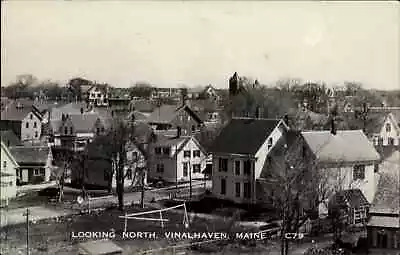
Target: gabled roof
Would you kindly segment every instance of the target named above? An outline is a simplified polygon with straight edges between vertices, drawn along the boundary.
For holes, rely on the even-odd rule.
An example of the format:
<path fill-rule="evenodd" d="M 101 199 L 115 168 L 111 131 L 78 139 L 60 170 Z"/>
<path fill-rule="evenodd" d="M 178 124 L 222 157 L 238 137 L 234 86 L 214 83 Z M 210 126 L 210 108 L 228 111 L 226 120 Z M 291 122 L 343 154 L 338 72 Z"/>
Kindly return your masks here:
<path fill-rule="evenodd" d="M 93 131 L 96 122 L 100 120 L 100 116 L 98 114 L 94 113 L 89 113 L 87 114 L 79 114 L 69 115 L 69 118 L 74 126 L 75 132 L 89 133 Z"/>
<path fill-rule="evenodd" d="M 178 114 L 180 111 L 184 110 L 188 111 L 191 116 L 197 119 L 197 121 L 201 123 L 202 121 L 199 116 L 198 116 L 191 110 L 189 106 L 185 105 L 178 106 L 174 105 L 162 105 L 154 110 L 151 115 L 147 118 L 147 122 L 152 123 L 160 123 L 167 124 L 171 122 Z"/>
<path fill-rule="evenodd" d="M 21 105 L 17 102 L 16 101 L 11 104 L 5 109 L 1 112 L 1 120 L 17 121 L 21 121 L 31 112 L 40 119 L 41 119 L 41 117 L 39 113 L 35 111 L 32 105 Z"/>
<path fill-rule="evenodd" d="M 40 164 L 45 165 L 47 162 L 48 157 L 50 150 L 50 148 L 46 146 L 35 147 L 33 146 L 17 146 L 13 147 L 10 147 L 10 151 L 18 163 L 19 165 Z"/>
<path fill-rule="evenodd" d="M 13 163 L 16 167 L 20 167 L 19 166 L 15 158 L 8 148 L 4 143 L 5 142 L 1 141 L 1 148 L 9 157 Z"/>
<path fill-rule="evenodd" d="M 379 172 L 380 177 L 378 182 L 377 189 L 370 211 L 374 213 L 389 213 L 400 214 L 400 171 L 399 167 L 400 157 L 400 151 L 397 150 L 380 165 Z"/>
<path fill-rule="evenodd" d="M 55 108 L 52 109 L 51 114 L 51 119 L 60 119 L 62 118 L 62 114 L 70 114 L 68 115 L 76 114 L 80 114 L 82 109 L 86 112 L 87 107 L 86 103 L 68 103 L 70 104 L 63 105 L 59 107 Z"/>
<path fill-rule="evenodd" d="M 210 149 L 211 152 L 217 153 L 240 154 L 247 154 L 254 155 L 272 132 L 281 122 L 281 120 L 273 119 L 264 119 L 242 118 L 233 118 L 222 130 L 214 142 Z"/>
<path fill-rule="evenodd" d="M 4 142 L 5 145 L 10 146 L 16 146 L 21 144 L 21 142 L 20 140 L 15 133 L 11 130 L 2 130 L 1 132 L 0 130 L 1 137 L 1 141 Z"/>
<path fill-rule="evenodd" d="M 349 206 L 352 208 L 358 208 L 362 206 L 369 206 L 369 202 L 368 201 L 363 194 L 360 189 L 350 189 L 346 190 L 343 190 L 335 193 L 335 195 L 331 198 L 330 202 L 330 206 L 338 205 L 341 206 Z"/>
<path fill-rule="evenodd" d="M 332 135 L 330 131 L 308 131 L 302 132 L 302 134 L 310 148 L 320 163 L 349 163 L 356 162 L 377 161 L 381 158 L 372 144 L 365 135 L 362 130 L 338 130 L 336 135 Z"/>

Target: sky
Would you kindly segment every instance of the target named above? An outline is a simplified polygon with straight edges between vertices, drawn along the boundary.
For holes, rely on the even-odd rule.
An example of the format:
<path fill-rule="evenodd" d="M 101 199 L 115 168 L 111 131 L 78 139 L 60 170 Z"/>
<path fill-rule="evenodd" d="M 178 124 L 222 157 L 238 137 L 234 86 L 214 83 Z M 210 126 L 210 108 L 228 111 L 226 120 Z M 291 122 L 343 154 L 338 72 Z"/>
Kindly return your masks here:
<path fill-rule="evenodd" d="M 269 85 L 281 79 L 301 79 L 305 81 L 323 81 L 330 85 L 339 85 L 346 81 L 362 82 L 365 88 L 400 89 L 400 4 L 396 2 L 334 2 L 202 1 L 145 1 L 12 1 L 1 4 L 1 84 L 6 85 L 15 80 L 18 74 L 32 74 L 40 79 L 49 79 L 65 83 L 69 78 L 80 77 L 107 83 L 117 87 L 127 87 L 142 81 L 161 87 L 194 86 L 211 84 L 219 88 L 227 88 L 229 77 L 235 72 L 242 76 L 258 79 L 260 83 Z"/>

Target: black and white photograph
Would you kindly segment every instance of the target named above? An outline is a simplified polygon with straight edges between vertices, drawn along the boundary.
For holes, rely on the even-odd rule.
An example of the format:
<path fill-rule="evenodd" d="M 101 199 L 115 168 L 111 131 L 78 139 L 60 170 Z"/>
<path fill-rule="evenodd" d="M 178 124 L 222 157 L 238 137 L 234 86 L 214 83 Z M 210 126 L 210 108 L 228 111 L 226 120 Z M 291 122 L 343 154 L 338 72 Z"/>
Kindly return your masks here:
<path fill-rule="evenodd" d="M 1 92 L 0 255 L 200 255 L 204 254 L 327 255 L 400 255 L 400 5 L 398 1 L 133 1 L 44 1 L 10 0 L 1 2 Z"/>

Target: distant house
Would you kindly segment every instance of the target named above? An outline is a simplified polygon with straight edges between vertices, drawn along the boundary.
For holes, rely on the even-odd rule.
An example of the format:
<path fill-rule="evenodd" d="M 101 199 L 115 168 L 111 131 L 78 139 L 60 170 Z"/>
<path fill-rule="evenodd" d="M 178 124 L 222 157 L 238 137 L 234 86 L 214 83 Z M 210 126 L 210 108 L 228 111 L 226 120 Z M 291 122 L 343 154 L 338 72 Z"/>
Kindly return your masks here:
<path fill-rule="evenodd" d="M 154 88 L 151 94 L 151 97 L 149 97 L 153 100 L 162 99 L 171 99 L 177 101 L 179 101 L 181 97 L 181 89 L 179 88 Z"/>
<path fill-rule="evenodd" d="M 109 104 L 108 99 L 109 95 L 108 88 L 106 85 L 101 84 L 94 84 L 87 92 L 88 96 L 87 97 L 87 101 L 89 105 L 98 106 L 96 107 L 108 106 Z"/>
<path fill-rule="evenodd" d="M 198 87 L 188 88 L 187 93 L 187 95 L 186 95 L 188 99 L 193 100 L 198 99 L 203 95 L 204 89 L 203 87 L 199 86 Z"/>
<path fill-rule="evenodd" d="M 5 110 L 1 112 L 0 129 L 3 130 L 12 130 L 18 137 L 22 141 L 36 141 L 40 140 L 41 134 L 41 115 L 37 111 L 32 105 L 25 105 L 17 101 L 8 106 Z"/>
<path fill-rule="evenodd" d="M 8 148 L 17 162 L 19 166 L 17 170 L 17 185 L 32 184 L 37 184 L 49 181 L 52 169 L 52 163 L 53 159 L 52 152 L 50 148 L 46 146 L 41 147 L 31 146 L 17 146 L 13 147 Z"/>
<path fill-rule="evenodd" d="M 341 130 L 335 131 L 330 131 L 305 131 L 301 133 L 312 152 L 315 166 L 322 176 L 326 177 L 325 183 L 328 193 L 325 198 L 326 200 L 321 206 L 320 214 L 325 214 L 328 207 L 329 200 L 336 192 L 349 189 L 360 189 L 370 204 L 374 197 L 376 188 L 375 179 L 375 174 L 380 158 L 380 156 L 363 132 L 362 130 Z"/>
<path fill-rule="evenodd" d="M 104 134 L 105 130 L 104 122 L 103 122 L 98 114 L 94 113 L 83 113 L 79 114 L 66 115 L 60 120 L 53 122 L 52 129 L 53 127 L 54 146 L 57 147 L 67 148 L 73 151 L 81 151 L 85 149 L 86 144 L 92 142 L 96 135 Z"/>
<path fill-rule="evenodd" d="M 149 181 L 154 181 L 161 180 L 173 183 L 190 181 L 190 179 L 200 179 L 204 178 L 204 174 L 202 172 L 206 166 L 206 160 L 207 156 L 205 151 L 196 139 L 190 136 L 177 136 L 173 137 L 167 136 L 157 136 L 156 142 L 151 144 L 151 152 L 150 167 L 148 175 Z"/>
<path fill-rule="evenodd" d="M 8 204 L 8 200 L 16 196 L 16 176 L 17 170 L 19 166 L 17 162 L 7 147 L 2 140 L 1 145 L 1 160 L 0 183 L 0 205 L 2 206 Z"/>
<path fill-rule="evenodd" d="M 8 147 L 12 146 L 16 146 L 21 145 L 21 141 L 20 140 L 15 134 L 12 130 L 2 130 L 0 131 L 1 137 L 1 141 Z"/>
<path fill-rule="evenodd" d="M 128 107 L 131 101 L 131 98 L 129 88 L 110 88 L 109 92 L 108 93 L 108 102 L 110 106 L 117 107 L 117 106 L 122 107 Z"/>
<path fill-rule="evenodd" d="M 147 123 L 152 126 L 153 126 L 155 130 L 165 130 L 176 129 L 180 130 L 182 135 L 189 135 L 198 132 L 203 124 L 202 120 L 188 105 L 184 104 L 179 106 L 173 105 L 163 105 L 155 109 L 147 119 Z"/>
<path fill-rule="evenodd" d="M 229 200 L 239 203 L 256 203 L 256 181 L 260 176 L 267 157 L 283 134 L 288 128 L 283 120 L 269 119 L 233 118 L 222 130 L 215 140 L 210 149 L 213 161 L 212 172 L 212 194 L 218 198 Z"/>
<path fill-rule="evenodd" d="M 400 173 L 399 169 L 400 155 L 400 151 L 396 151 L 382 163 L 379 173 L 379 179 L 376 194 L 370 209 L 370 218 L 367 227 L 369 247 L 373 249 L 369 250 L 373 253 L 375 248 L 381 254 L 390 254 L 397 255 L 400 248 Z"/>
<path fill-rule="evenodd" d="M 393 113 L 389 112 L 390 113 L 385 113 L 379 114 L 375 113 L 375 118 L 368 122 L 367 131 L 370 138 L 376 146 L 400 146 L 400 120 L 396 119 Z"/>

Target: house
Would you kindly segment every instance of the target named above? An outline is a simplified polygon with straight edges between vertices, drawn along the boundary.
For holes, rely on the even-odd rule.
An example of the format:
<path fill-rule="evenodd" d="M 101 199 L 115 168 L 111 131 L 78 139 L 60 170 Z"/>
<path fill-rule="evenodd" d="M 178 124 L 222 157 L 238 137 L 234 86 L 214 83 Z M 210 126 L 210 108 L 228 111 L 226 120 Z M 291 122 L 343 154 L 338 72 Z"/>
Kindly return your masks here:
<path fill-rule="evenodd" d="M 17 162 L 5 144 L 1 140 L 1 160 L 0 183 L 0 205 L 2 206 L 8 204 L 8 200 L 16 196 L 16 176 L 17 170 L 19 166 Z"/>
<path fill-rule="evenodd" d="M 22 104 L 21 102 L 15 101 L 13 104 L 8 106 L 5 110 L 1 112 L 0 129 L 3 130 L 12 130 L 18 137 L 22 141 L 36 141 L 40 140 L 41 134 L 41 115 L 35 109 L 31 104 L 27 105 Z"/>
<path fill-rule="evenodd" d="M 396 119 L 393 113 L 389 112 L 390 113 L 376 114 L 374 115 L 378 115 L 374 120 L 369 122 L 367 129 L 368 134 L 371 139 L 376 146 L 400 146 L 400 120 Z"/>
<path fill-rule="evenodd" d="M 368 241 L 372 253 L 375 249 L 379 249 L 380 254 L 390 254 L 397 255 L 400 249 L 400 173 L 399 169 L 400 155 L 400 151 L 397 150 L 381 164 L 381 167 L 379 173 L 379 179 L 376 194 L 370 209 L 370 218 L 367 225 Z"/>
<path fill-rule="evenodd" d="M 82 185 L 82 180 L 83 166 L 85 167 L 84 182 L 87 187 L 95 187 L 99 188 L 116 187 L 116 160 L 117 160 L 113 154 L 112 141 L 113 137 L 106 135 L 97 137 L 92 143 L 88 144 L 87 149 L 85 154 L 80 154 L 84 159 L 74 160 L 71 173 L 71 182 L 76 185 Z M 141 182 L 141 170 L 147 166 L 148 144 L 150 143 L 152 131 L 151 127 L 144 123 L 135 123 L 135 129 L 134 140 L 126 141 L 125 146 L 126 156 L 125 154 L 124 171 L 124 187 L 139 185 L 137 184 Z M 146 171 L 142 171 L 145 173 L 144 178 L 144 184 L 147 185 L 147 178 Z M 113 173 L 111 178 L 110 179 L 111 173 Z"/>
<path fill-rule="evenodd" d="M 153 100 L 162 99 L 171 99 L 177 101 L 179 101 L 181 97 L 181 89 L 179 88 L 154 88 L 151 94 L 151 97 L 149 97 Z"/>
<path fill-rule="evenodd" d="M 339 209 L 343 212 L 342 216 L 344 216 L 344 220 L 347 224 L 354 225 L 359 224 L 363 225 L 367 223 L 370 204 L 365 197 L 362 192 L 358 189 L 346 189 L 348 190 L 343 190 L 336 192 L 330 200 L 328 205 L 329 209 Z"/>
<path fill-rule="evenodd" d="M 155 130 L 161 130 L 180 129 L 182 135 L 189 135 L 198 132 L 203 124 L 202 119 L 186 104 L 178 106 L 174 105 L 163 105 L 155 109 L 147 119 L 147 123 L 152 126 L 153 126 Z"/>
<path fill-rule="evenodd" d="M 212 155 L 213 162 L 212 171 L 212 194 L 216 197 L 221 199 L 230 200 L 237 203 L 256 203 L 256 181 L 260 176 L 268 155 L 277 142 L 288 129 L 288 127 L 283 120 L 271 119 L 239 118 L 233 118 L 220 132 L 209 151 Z"/>
<path fill-rule="evenodd" d="M 198 86 L 196 87 L 192 87 L 187 89 L 187 96 L 186 94 L 187 99 L 194 100 L 199 99 L 202 95 L 204 91 L 204 88 L 202 86 Z"/>
<path fill-rule="evenodd" d="M 148 176 L 149 181 L 154 181 L 161 180 L 172 183 L 185 182 L 195 179 L 203 179 L 205 175 L 201 172 L 205 169 L 207 154 L 203 148 L 193 136 L 180 136 L 179 134 L 176 136 L 163 136 L 161 135 L 157 136 L 155 143 L 151 143 L 151 154 L 149 164 L 150 164 Z"/>
<path fill-rule="evenodd" d="M 109 95 L 108 89 L 107 85 L 99 84 L 94 84 L 87 92 L 87 101 L 89 105 L 100 107 L 107 106 L 109 105 L 108 99 Z"/>
<path fill-rule="evenodd" d="M 120 107 L 124 107 L 128 108 L 131 101 L 131 98 L 129 88 L 110 88 L 108 97 L 108 101 L 109 105 L 115 107 L 119 106 Z"/>
<path fill-rule="evenodd" d="M 377 165 L 380 159 L 380 156 L 372 144 L 365 135 L 362 130 L 332 130 L 330 131 L 303 131 L 301 133 L 312 152 L 314 160 L 314 167 L 318 170 L 321 175 L 326 177 L 325 184 L 328 191 L 325 203 L 321 204 L 321 214 L 327 213 L 323 207 L 327 208 L 329 200 L 336 192 L 349 189 L 360 189 L 370 204 L 374 198 L 376 187 L 375 174 L 378 170 Z"/>
<path fill-rule="evenodd" d="M 92 142 L 96 135 L 104 134 L 105 130 L 105 126 L 99 115 L 96 113 L 79 113 L 81 114 L 63 115 L 62 120 L 54 121 L 52 126 L 53 130 L 54 143 L 52 144 L 56 147 L 68 148 L 73 151 L 83 151 L 87 143 Z"/>
<path fill-rule="evenodd" d="M 206 86 L 202 92 L 202 97 L 208 99 L 209 99 L 217 103 L 218 104 L 220 103 L 222 98 L 219 91 L 217 90 L 210 84 L 211 85 Z"/>
<path fill-rule="evenodd" d="M 52 152 L 50 148 L 46 146 L 16 146 L 8 148 L 19 166 L 16 173 L 17 185 L 32 184 L 37 184 L 49 181 L 52 169 L 52 165 L 53 157 Z"/>

